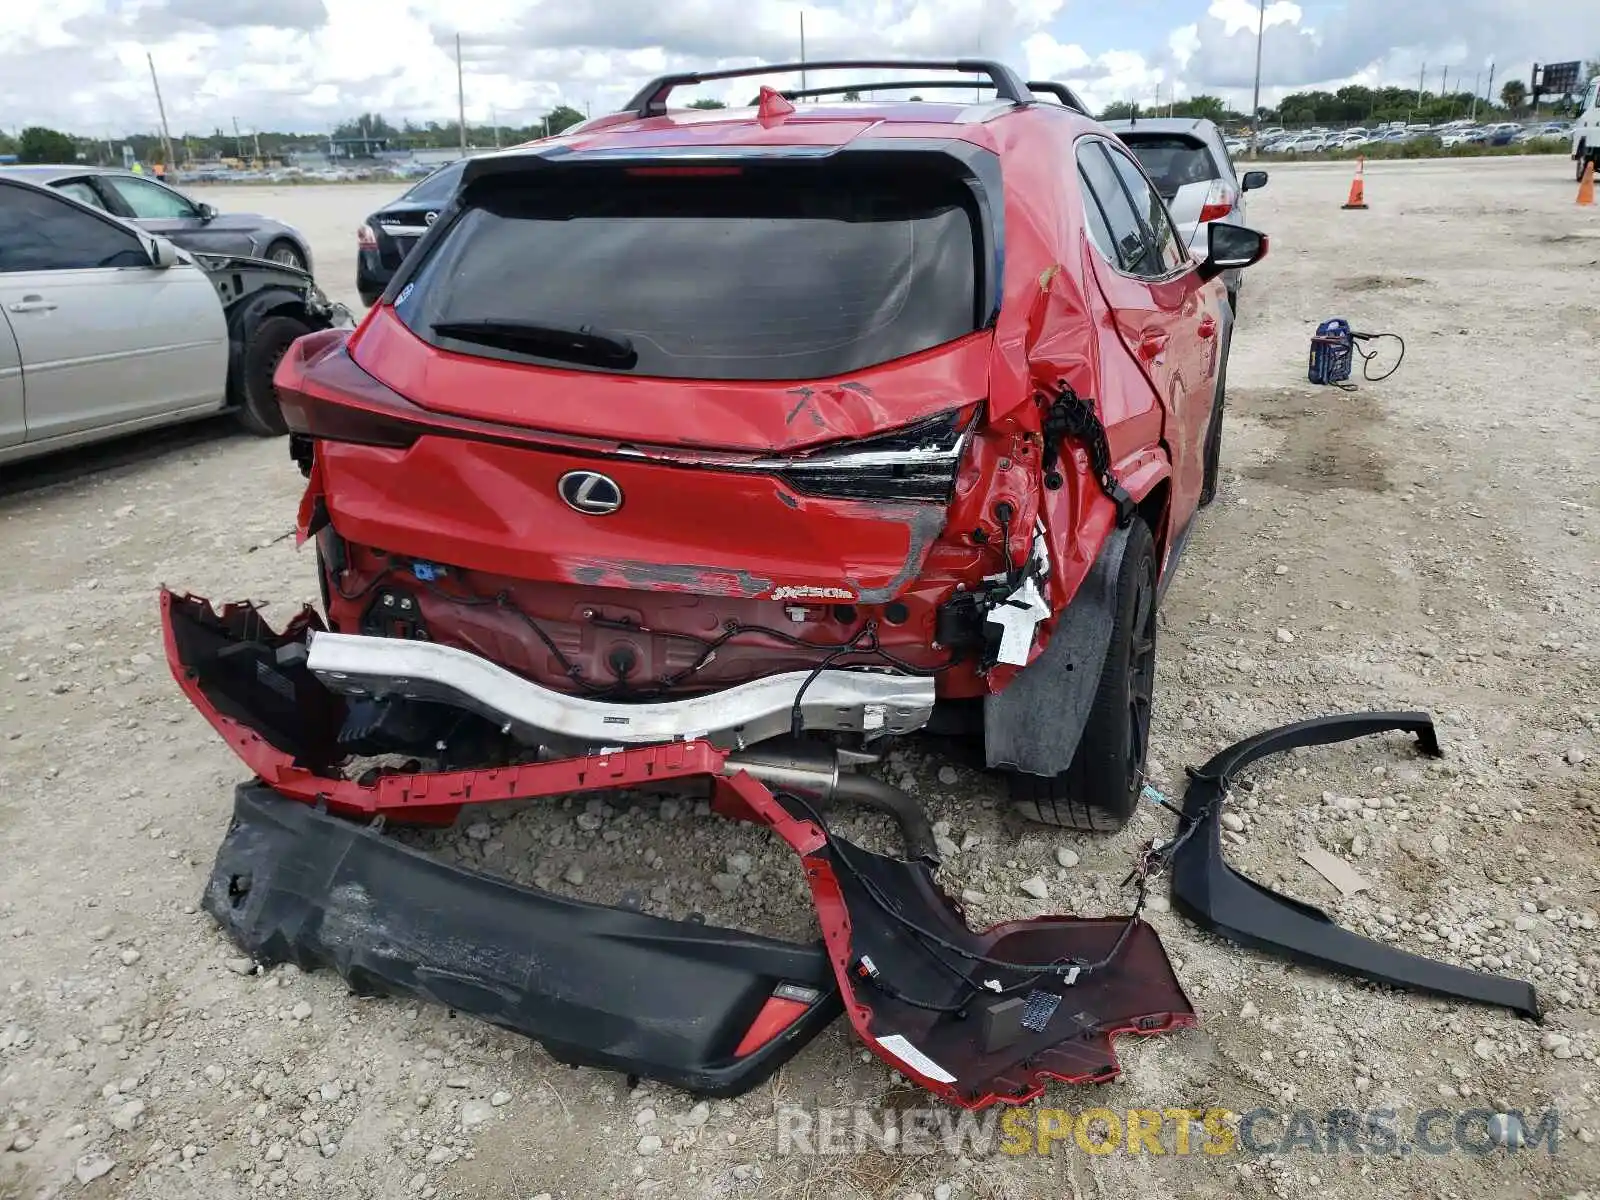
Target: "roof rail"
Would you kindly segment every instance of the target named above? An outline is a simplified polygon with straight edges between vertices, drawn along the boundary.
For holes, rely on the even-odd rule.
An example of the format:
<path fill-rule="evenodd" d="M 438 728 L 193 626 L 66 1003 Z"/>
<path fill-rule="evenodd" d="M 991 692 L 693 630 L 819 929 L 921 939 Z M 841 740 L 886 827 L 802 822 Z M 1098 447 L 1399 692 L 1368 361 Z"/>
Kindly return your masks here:
<path fill-rule="evenodd" d="M 814 71 L 863 69 L 876 70 L 941 70 L 987 76 L 987 85 L 996 89 L 998 99 L 1019 105 L 1034 102 L 1029 88 L 1013 70 L 1000 62 L 984 59 L 955 59 L 951 60 L 832 60 L 768 65 L 703 72 L 693 72 L 663 75 L 651 81 L 630 100 L 624 109 L 643 118 L 665 114 L 667 99 L 673 90 L 712 81 Z M 858 85 L 855 90 L 866 90 L 866 85 Z M 961 86 L 975 86 L 972 81 Z"/>
<path fill-rule="evenodd" d="M 804 89 L 784 90 L 779 94 L 789 100 L 885 90 L 907 90 L 914 91 L 944 89 L 995 88 L 995 83 L 988 81 L 969 81 L 946 79 L 925 79 L 906 81 L 886 81 L 877 83 L 837 85 Z M 1052 81 L 1028 81 L 1025 85 L 1029 92 L 1053 95 L 1066 107 L 1087 115 L 1088 111 L 1079 98 L 1067 85 Z"/>

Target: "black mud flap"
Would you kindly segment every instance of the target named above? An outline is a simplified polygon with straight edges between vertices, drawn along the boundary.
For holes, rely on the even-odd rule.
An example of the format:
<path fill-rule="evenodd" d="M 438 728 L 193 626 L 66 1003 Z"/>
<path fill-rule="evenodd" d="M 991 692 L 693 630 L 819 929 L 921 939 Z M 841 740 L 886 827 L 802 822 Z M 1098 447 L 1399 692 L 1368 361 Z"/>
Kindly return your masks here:
<path fill-rule="evenodd" d="M 1064 613 L 1057 619 L 1055 631 L 1039 657 L 1020 672 L 1004 690 L 984 696 L 984 747 L 987 767 L 1052 778 L 1069 770 L 1094 701 L 1115 624 L 1117 582 L 1128 537 L 1127 528 L 1114 529 Z"/>
<path fill-rule="evenodd" d="M 726 1096 L 742 1093 L 767 1078 L 842 1012 L 837 982 L 821 943 L 809 946 L 557 897 L 433 859 L 373 830 L 289 799 L 258 783 L 238 787 L 234 815 L 205 892 L 203 906 L 242 949 L 262 963 L 293 962 L 304 970 L 331 965 L 356 993 L 420 997 L 534 1038 L 559 1060 L 658 1079 L 699 1095 Z M 775 1000 L 784 1016 L 762 1040 L 763 1014 Z"/>
<path fill-rule="evenodd" d="M 1427 713 L 1373 712 L 1324 717 L 1265 731 L 1223 750 L 1192 775 L 1183 806 L 1183 828 L 1172 857 L 1172 897 L 1180 911 L 1205 928 L 1239 944 L 1281 955 L 1305 965 L 1350 973 L 1396 987 L 1500 1006 L 1537 1021 L 1542 1014 L 1535 988 L 1525 981 L 1479 972 L 1414 955 L 1346 930 L 1319 908 L 1274 892 L 1231 868 L 1223 859 L 1219 823 L 1224 797 L 1236 772 L 1266 756 L 1303 747 L 1329 744 L 1390 731 L 1412 732 L 1422 753 L 1437 757 L 1442 754 L 1433 722 Z"/>

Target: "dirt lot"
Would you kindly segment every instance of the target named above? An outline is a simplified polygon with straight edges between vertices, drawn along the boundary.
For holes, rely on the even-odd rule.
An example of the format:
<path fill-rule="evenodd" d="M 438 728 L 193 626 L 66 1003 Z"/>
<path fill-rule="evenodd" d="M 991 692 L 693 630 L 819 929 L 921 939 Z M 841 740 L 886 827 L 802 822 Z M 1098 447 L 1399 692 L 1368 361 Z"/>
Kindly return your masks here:
<path fill-rule="evenodd" d="M 784 1106 L 853 1105 L 872 1115 L 923 1103 L 836 1025 L 769 1085 L 737 1101 L 702 1105 L 669 1090 L 557 1065 L 526 1041 L 425 1006 L 350 998 L 333 975 L 251 971 L 195 907 L 242 769 L 168 678 L 158 639 L 156 585 L 269 600 L 280 615 L 316 595 L 310 560 L 285 539 L 301 483 L 283 448 L 208 428 L 166 434 L 66 463 L 6 471 L 0 500 L 0 877 L 0 1197 L 48 1196 L 791 1197 L 1509 1196 L 1572 1197 L 1600 1182 L 1600 949 L 1595 928 L 1600 892 L 1600 210 L 1576 208 L 1564 160 L 1379 163 L 1368 172 L 1369 212 L 1342 212 L 1346 167 L 1279 167 L 1250 205 L 1274 252 L 1249 278 L 1231 362 L 1223 498 L 1202 522 L 1166 603 L 1152 777 L 1176 794 L 1187 766 L 1257 728 L 1332 710 L 1419 707 L 1436 713 L 1448 756 L 1434 765 L 1395 738 L 1306 754 L 1269 765 L 1240 796 L 1233 861 L 1399 946 L 1536 980 L 1551 1012 L 1545 1025 L 1303 972 L 1206 937 L 1164 908 L 1151 914 L 1203 1019 L 1200 1030 L 1122 1044 L 1119 1084 L 1050 1090 L 1042 1105 L 1255 1110 L 1396 1109 L 1403 1143 L 1419 1110 L 1448 1109 L 1435 1140 L 1467 1109 L 1560 1111 L 1559 1145 L 1510 1153 L 1088 1155 L 1069 1138 L 1049 1156 L 986 1150 L 780 1155 L 777 1127 Z M 598 810 L 556 804 L 430 838 L 441 852 L 595 900 L 648 889 L 645 907 L 795 935 L 808 929 L 792 860 L 754 832 L 676 805 Z M 909 746 L 888 764 L 892 779 L 913 778 L 953 844 L 945 876 L 983 922 L 1049 911 L 1120 912 L 1131 850 L 1172 820 L 1152 804 L 1122 837 L 1061 837 L 1008 815 L 993 784 Z M 353 302 L 354 228 L 392 189 L 332 187 L 208 193 L 219 206 L 270 212 L 307 229 L 326 288 Z M 1397 376 L 1352 392 L 1310 388 L 1303 378 L 1308 333 L 1331 315 L 1405 335 L 1409 352 Z M 1344 853 L 1372 886 L 1346 901 L 1296 856 L 1313 843 Z M 1048 901 L 1019 890 L 1037 877 Z"/>

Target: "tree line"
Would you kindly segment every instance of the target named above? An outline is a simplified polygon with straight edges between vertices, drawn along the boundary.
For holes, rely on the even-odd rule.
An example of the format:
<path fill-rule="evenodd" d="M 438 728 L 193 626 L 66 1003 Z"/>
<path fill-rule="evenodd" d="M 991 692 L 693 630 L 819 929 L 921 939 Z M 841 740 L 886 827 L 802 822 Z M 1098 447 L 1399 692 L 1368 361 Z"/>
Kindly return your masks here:
<path fill-rule="evenodd" d="M 1288 126 L 1373 124 L 1396 121 L 1436 123 L 1473 114 L 1484 120 L 1527 116 L 1528 87 L 1521 79 L 1505 80 L 1495 102 L 1466 91 L 1438 94 L 1412 88 L 1349 86 L 1331 92 L 1314 90 L 1289 94 L 1275 107 L 1262 107 L 1257 121 Z M 335 149 L 344 151 L 444 149 L 460 146 L 462 139 L 458 121 L 391 122 L 380 113 L 364 113 L 340 122 L 329 135 L 265 131 L 239 134 L 218 128 L 208 135 L 185 134 L 172 140 L 179 162 L 225 158 L 280 159 L 291 152 Z M 0 129 L 0 155 L 17 155 L 22 162 L 90 161 L 107 163 L 120 161 L 124 144 L 131 147 L 136 160 L 153 163 L 165 161 L 165 150 L 160 136 L 145 132 L 112 139 L 95 139 L 37 126 L 13 136 Z M 584 112 L 560 104 L 530 124 L 467 124 L 466 141 L 470 147 L 510 145 L 560 133 L 587 118 Z M 1207 118 L 1232 128 L 1250 124 L 1250 115 L 1229 107 L 1219 96 L 1198 95 L 1163 106 L 1120 102 L 1107 105 L 1097 116 L 1102 120 L 1120 120 L 1135 115 L 1168 115 Z M 1566 97 L 1540 104 L 1539 112 L 1555 116 L 1570 114 L 1577 105 Z M 688 106 L 708 110 L 724 107 L 719 101 L 702 98 Z M 1600 58 L 1585 63 L 1588 79 L 1600 75 Z M 844 99 L 860 99 L 857 93 L 845 93 Z"/>
<path fill-rule="evenodd" d="M 401 122 L 395 125 L 378 113 L 364 113 L 341 122 L 329 133 L 235 132 L 218 128 L 209 134 L 186 133 L 172 136 L 173 153 L 180 163 L 228 158 L 277 160 L 292 152 L 326 151 L 332 146 L 336 153 L 453 148 L 461 144 L 461 127 L 457 121 Z M 123 146 L 129 146 L 137 161 L 152 163 L 165 162 L 165 148 L 160 134 L 145 132 L 110 138 L 92 138 L 34 125 L 12 135 L 0 129 L 0 155 L 17 155 L 20 162 L 62 162 L 121 163 Z M 466 124 L 466 143 L 474 148 L 511 145 L 562 132 L 587 118 L 584 112 L 560 104 L 532 123 Z"/>
<path fill-rule="evenodd" d="M 1472 115 L 1484 120 L 1528 117 L 1528 86 L 1523 80 L 1505 80 L 1495 101 L 1466 90 L 1439 94 L 1414 88 L 1349 86 L 1331 92 L 1314 90 L 1289 94 L 1275 107 L 1263 107 L 1258 115 L 1259 122 L 1289 126 L 1370 124 L 1398 121 L 1432 124 Z M 1120 102 L 1109 105 L 1098 114 L 1099 120 L 1122 120 L 1134 115 L 1159 116 L 1171 115 L 1211 119 L 1225 125 L 1248 125 L 1250 114 L 1231 108 L 1216 96 L 1198 95 L 1166 105 Z M 1569 115 L 1578 107 L 1575 98 L 1541 98 L 1538 113 L 1554 116 Z M 1600 74 L 1600 59 L 1586 63 L 1590 79 Z"/>

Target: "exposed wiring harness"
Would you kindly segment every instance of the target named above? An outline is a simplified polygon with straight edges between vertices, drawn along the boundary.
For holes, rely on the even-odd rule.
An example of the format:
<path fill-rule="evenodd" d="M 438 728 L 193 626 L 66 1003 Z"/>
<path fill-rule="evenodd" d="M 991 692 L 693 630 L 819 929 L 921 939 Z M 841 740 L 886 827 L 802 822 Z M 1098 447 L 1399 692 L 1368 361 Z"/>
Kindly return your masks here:
<path fill-rule="evenodd" d="M 1139 921 L 1146 898 L 1146 877 L 1137 871 L 1131 879 L 1137 883 L 1137 901 L 1109 952 L 1097 961 L 1063 959 L 1051 963 L 1021 962 L 985 955 L 959 945 L 907 917 L 851 859 L 848 841 L 835 837 L 818 811 L 802 798 L 786 791 L 775 794 L 798 807 L 819 829 L 836 863 L 852 878 L 876 907 L 911 934 L 915 943 L 940 967 L 955 977 L 966 991 L 958 1002 L 938 1002 L 913 997 L 895 988 L 879 975 L 868 976 L 870 983 L 891 999 L 927 1011 L 964 1015 L 976 998 L 1004 995 L 1030 988 L 1047 977 L 1056 977 L 1068 986 L 1110 965 L 1121 953 Z M 966 972 L 946 958 L 946 952 L 972 963 L 1028 975 L 1023 980 L 997 989 L 973 982 Z"/>
<path fill-rule="evenodd" d="M 825 654 L 796 694 L 791 723 L 800 724 L 800 707 L 805 691 L 817 676 L 843 658 L 859 653 L 912 676 L 931 676 L 949 670 L 961 660 L 953 652 L 948 661 L 932 668 L 920 667 L 884 650 L 879 643 L 876 622 L 870 620 L 848 640 L 836 643 L 816 643 L 768 626 L 730 621 L 714 639 L 675 631 L 656 631 L 631 622 L 595 617 L 590 622 L 598 627 L 689 641 L 701 646 L 701 652 L 690 665 L 662 677 L 646 688 L 631 687 L 622 681 L 602 685 L 584 677 L 581 668 L 570 660 L 540 623 L 514 602 L 505 590 L 493 596 L 462 596 L 447 590 L 425 580 L 420 584 L 431 596 L 462 607 L 493 607 L 518 618 L 535 634 L 573 684 L 596 699 L 623 696 L 635 701 L 667 695 L 671 689 L 703 668 L 720 648 L 740 637 L 763 636 L 797 649 Z M 358 596 L 372 589 L 370 584 Z"/>

